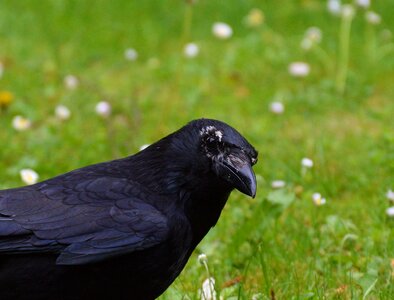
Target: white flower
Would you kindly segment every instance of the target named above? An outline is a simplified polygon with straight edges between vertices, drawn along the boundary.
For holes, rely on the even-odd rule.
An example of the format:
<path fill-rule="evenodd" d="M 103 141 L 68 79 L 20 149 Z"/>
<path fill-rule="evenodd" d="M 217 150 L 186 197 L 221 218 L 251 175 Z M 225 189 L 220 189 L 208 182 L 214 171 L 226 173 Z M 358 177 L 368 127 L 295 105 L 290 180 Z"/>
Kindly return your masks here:
<path fill-rule="evenodd" d="M 313 161 L 311 159 L 307 158 L 303 158 L 301 161 L 301 165 L 304 167 L 308 168 L 312 168 L 313 166 Z"/>
<path fill-rule="evenodd" d="M 357 5 L 364 8 L 368 8 L 370 5 L 370 0 L 355 0 L 356 5 Z"/>
<path fill-rule="evenodd" d="M 31 126 L 31 121 L 28 119 L 19 115 L 18 115 L 14 117 L 12 121 L 12 125 L 15 130 L 22 131 L 29 129 Z"/>
<path fill-rule="evenodd" d="M 129 48 L 125 50 L 124 55 L 125 59 L 130 61 L 134 61 L 138 58 L 138 54 L 136 50 L 132 48 Z"/>
<path fill-rule="evenodd" d="M 200 299 L 203 300 L 216 300 L 215 281 L 216 280 L 212 277 L 209 277 L 204 281 L 202 285 L 202 289 L 200 291 Z"/>
<path fill-rule="evenodd" d="M 393 206 L 391 207 L 390 207 L 386 210 L 386 214 L 390 217 L 394 217 L 394 206 Z"/>
<path fill-rule="evenodd" d="M 319 193 L 315 193 L 312 195 L 312 199 L 314 203 L 316 206 L 320 206 L 326 204 L 326 199 L 321 197 L 321 194 Z"/>
<path fill-rule="evenodd" d="M 394 193 L 391 189 L 389 190 L 388 190 L 386 194 L 386 198 L 391 201 L 394 202 Z"/>
<path fill-rule="evenodd" d="M 30 185 L 37 183 L 39 176 L 34 170 L 30 169 L 23 169 L 20 171 L 20 175 L 22 180 L 25 184 Z"/>
<path fill-rule="evenodd" d="M 307 76 L 310 72 L 310 65 L 304 62 L 294 62 L 289 65 L 288 70 L 291 75 L 295 77 L 303 77 Z"/>
<path fill-rule="evenodd" d="M 339 0 L 328 0 L 327 5 L 327 7 L 330 13 L 334 15 L 339 15 L 341 11 L 341 1 Z"/>
<path fill-rule="evenodd" d="M 275 180 L 271 182 L 271 187 L 275 189 L 277 189 L 285 187 L 286 183 L 285 181 L 281 180 Z"/>
<path fill-rule="evenodd" d="M 305 37 L 309 39 L 313 42 L 318 43 L 320 43 L 322 39 L 322 32 L 320 28 L 314 26 L 309 28 L 308 28 L 305 33 Z"/>
<path fill-rule="evenodd" d="M 192 58 L 197 56 L 199 52 L 199 48 L 197 44 L 193 43 L 189 43 L 185 45 L 184 50 L 184 55 L 189 58 Z"/>
<path fill-rule="evenodd" d="M 77 77 L 73 75 L 66 75 L 64 79 L 64 83 L 67 89 L 73 90 L 77 88 L 79 84 L 79 81 Z"/>
<path fill-rule="evenodd" d="M 109 103 L 105 101 L 101 101 L 96 105 L 95 110 L 97 114 L 104 117 L 108 117 L 111 113 L 112 109 L 110 104 Z"/>
<path fill-rule="evenodd" d="M 381 23 L 381 16 L 375 12 L 371 11 L 367 11 L 365 15 L 366 21 L 371 24 L 376 25 Z"/>
<path fill-rule="evenodd" d="M 70 110 L 65 106 L 63 105 L 58 105 L 55 109 L 55 115 L 58 119 L 62 120 L 66 120 L 70 118 L 71 114 Z"/>
<path fill-rule="evenodd" d="M 207 255 L 203 253 L 199 255 L 198 258 L 198 262 L 203 265 L 207 263 L 208 261 Z"/>
<path fill-rule="evenodd" d="M 321 42 L 322 38 L 322 32 L 320 28 L 316 27 L 311 27 L 306 30 L 303 40 L 301 42 L 301 48 L 305 50 L 307 50 L 311 49 L 314 44 L 317 44 Z"/>
<path fill-rule="evenodd" d="M 278 101 L 275 101 L 270 104 L 270 108 L 271 112 L 272 112 L 276 114 L 282 114 L 284 112 L 285 108 L 283 104 L 284 103 L 282 103 Z"/>
<path fill-rule="evenodd" d="M 149 144 L 142 144 L 144 145 L 140 146 L 139 150 L 141 151 L 145 149 L 151 145 Z"/>
<path fill-rule="evenodd" d="M 223 39 L 227 39 L 231 37 L 233 33 L 233 31 L 231 27 L 227 24 L 222 22 L 217 22 L 213 24 L 212 31 L 214 35 L 218 38 Z"/>
<path fill-rule="evenodd" d="M 343 18 L 348 19 L 352 19 L 354 16 L 355 12 L 354 7 L 350 4 L 346 4 L 342 6 L 341 10 L 341 14 Z"/>

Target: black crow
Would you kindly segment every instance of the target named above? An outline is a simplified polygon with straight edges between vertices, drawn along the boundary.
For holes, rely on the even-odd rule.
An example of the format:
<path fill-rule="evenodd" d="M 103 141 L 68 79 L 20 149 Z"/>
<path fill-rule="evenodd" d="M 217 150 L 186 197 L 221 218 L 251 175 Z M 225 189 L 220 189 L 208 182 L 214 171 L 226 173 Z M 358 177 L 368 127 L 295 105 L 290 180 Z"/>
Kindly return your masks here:
<path fill-rule="evenodd" d="M 252 167 L 257 161 L 257 152 L 235 129 L 220 121 L 207 119 L 199 119 L 191 122 L 182 128 L 153 144 L 144 150 L 130 157 L 88 166 L 30 186 L 0 191 L 0 299 L 154 299 L 164 292 L 183 269 L 192 252 L 206 234 L 216 223 L 231 192 L 234 188 L 252 197 L 256 194 L 256 180 Z"/>

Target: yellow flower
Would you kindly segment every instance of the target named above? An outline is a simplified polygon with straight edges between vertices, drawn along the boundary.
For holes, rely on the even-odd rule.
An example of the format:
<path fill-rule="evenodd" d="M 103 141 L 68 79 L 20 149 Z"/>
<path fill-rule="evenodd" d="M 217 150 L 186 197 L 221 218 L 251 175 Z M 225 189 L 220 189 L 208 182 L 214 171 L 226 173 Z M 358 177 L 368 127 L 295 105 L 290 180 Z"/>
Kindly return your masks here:
<path fill-rule="evenodd" d="M 254 8 L 249 13 L 246 18 L 246 24 L 250 27 L 257 27 L 261 25 L 264 21 L 264 15 L 262 11 L 260 9 Z"/>
<path fill-rule="evenodd" d="M 14 97 L 12 93 L 8 91 L 0 91 L 0 108 L 5 108 L 9 106 L 9 105 L 12 101 Z"/>

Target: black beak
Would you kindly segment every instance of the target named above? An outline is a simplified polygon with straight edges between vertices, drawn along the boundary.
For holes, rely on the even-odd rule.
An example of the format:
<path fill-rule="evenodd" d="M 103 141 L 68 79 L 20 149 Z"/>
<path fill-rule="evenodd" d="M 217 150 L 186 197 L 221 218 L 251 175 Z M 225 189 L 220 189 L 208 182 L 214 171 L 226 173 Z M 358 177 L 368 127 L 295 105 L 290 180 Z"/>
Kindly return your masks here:
<path fill-rule="evenodd" d="M 233 185 L 234 188 L 245 194 L 254 198 L 256 194 L 257 187 L 255 174 L 250 163 L 248 162 L 244 162 L 241 164 L 238 162 L 235 164 L 230 163 L 232 162 L 224 161 L 219 162 L 218 175 Z"/>

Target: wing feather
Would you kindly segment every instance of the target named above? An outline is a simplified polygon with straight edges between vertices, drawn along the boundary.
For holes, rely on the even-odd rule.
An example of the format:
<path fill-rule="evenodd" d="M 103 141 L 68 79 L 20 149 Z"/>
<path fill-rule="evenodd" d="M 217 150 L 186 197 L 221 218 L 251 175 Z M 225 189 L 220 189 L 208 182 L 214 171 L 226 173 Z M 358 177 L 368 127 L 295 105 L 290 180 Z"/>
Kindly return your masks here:
<path fill-rule="evenodd" d="M 156 245 L 165 240 L 168 234 L 167 217 L 147 201 L 152 195 L 137 183 L 120 178 L 106 177 L 82 176 L 77 173 L 75 178 L 69 174 L 52 179 L 40 184 L 23 188 L 0 191 L 0 252 L 17 253 L 25 251 L 32 252 L 52 251 L 59 254 L 57 264 L 84 264 L 96 262 L 107 258 L 148 248 Z"/>

